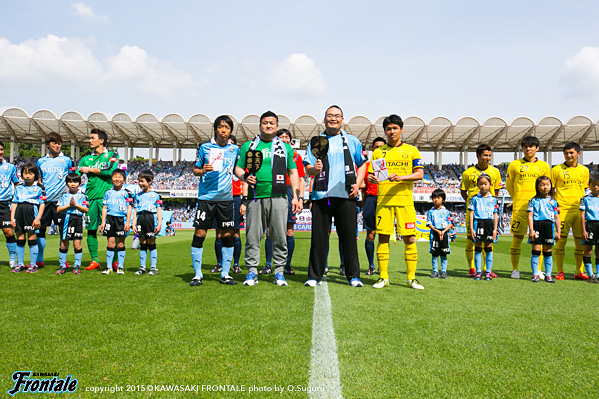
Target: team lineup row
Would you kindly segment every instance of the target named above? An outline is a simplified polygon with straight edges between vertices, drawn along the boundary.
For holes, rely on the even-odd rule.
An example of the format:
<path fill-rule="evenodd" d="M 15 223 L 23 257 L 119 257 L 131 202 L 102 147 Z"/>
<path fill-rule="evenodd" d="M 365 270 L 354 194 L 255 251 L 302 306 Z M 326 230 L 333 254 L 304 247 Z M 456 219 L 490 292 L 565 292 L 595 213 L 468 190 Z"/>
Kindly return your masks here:
<path fill-rule="evenodd" d="M 239 236 L 239 218 L 246 215 L 245 263 L 248 271 L 243 285 L 257 285 L 261 241 L 266 230 L 272 251 L 274 283 L 279 286 L 288 285 L 283 274 L 292 272 L 294 215 L 303 209 L 303 179 L 306 174 L 314 178 L 311 195 L 312 227 L 307 286 L 320 285 L 325 273 L 331 222 L 334 217 L 344 262 L 344 273 L 351 287 L 362 287 L 355 234 L 357 215 L 355 200 L 361 187 L 365 189 L 364 224 L 367 230 L 366 250 L 369 262 L 367 274 L 374 274 L 374 238 L 379 233 L 376 255 L 380 277 L 373 287 L 382 288 L 389 286 L 389 239 L 396 228 L 403 241 L 408 286 L 415 289 L 424 288 L 415 278 L 418 255 L 415 239 L 416 214 L 412 197 L 413 183 L 423 178 L 423 163 L 418 149 L 401 141 L 403 122 L 399 116 L 391 115 L 382 122 L 386 137 L 374 139 L 372 161 L 366 162 L 358 139 L 343 130 L 343 112 L 339 106 L 330 106 L 325 113 L 325 130 L 311 140 L 304 160 L 289 145 L 292 133 L 278 127 L 278 116 L 269 111 L 260 116 L 260 134 L 240 147 L 231 141 L 233 122 L 228 116 L 219 116 L 214 123 L 214 137 L 210 142 L 199 144 L 194 171 L 199 180 L 191 255 L 195 275 L 189 285 L 198 286 L 203 283 L 202 265 L 203 245 L 207 231 L 216 223 L 220 259 L 221 284 L 237 284 L 229 275 L 234 258 L 234 271 L 238 272 L 241 243 Z M 1 166 L 0 217 L 14 271 L 35 272 L 43 263 L 45 228 L 53 222 L 60 227 L 61 238 L 59 274 L 64 274 L 69 241 L 74 241 L 76 273 L 80 271 L 83 233 L 83 217 L 86 217 L 87 243 L 92 260 L 87 270 L 99 268 L 97 231 L 108 236 L 105 274 L 111 274 L 115 251 L 118 259 L 113 265 L 118 274 L 124 273 L 125 237 L 130 225 L 140 238 L 140 269 L 135 273 L 144 274 L 148 250 L 151 258 L 150 274 L 157 274 L 155 234 L 160 230 L 161 197 L 151 190 L 152 175 L 149 170 L 139 175 L 141 191 L 136 197 L 123 188 L 125 173 L 118 168 L 118 153 L 106 149 L 108 135 L 98 128 L 90 132 L 91 154 L 81 159 L 78 167 L 60 152 L 62 138 L 55 132 L 45 138 L 49 153 L 34 165 L 25 165 L 21 171 L 25 184 L 11 187 L 18 183 L 14 166 L 6 162 Z M 596 282 L 590 263 L 592 248 L 595 244 L 599 179 L 591 179 L 591 193 L 585 197 L 585 190 L 589 185 L 589 170 L 576 162 L 581 151 L 577 143 L 568 143 L 564 148 L 565 162 L 550 169 L 548 164 L 536 158 L 540 142 L 530 135 L 521 141 L 524 158 L 510 163 L 505 185 L 514 201 L 511 254 L 514 278 L 519 278 L 519 261 L 522 242 L 527 231 L 532 248 L 533 281 L 554 281 L 551 272 L 554 256 L 558 270 L 557 279 L 564 279 L 563 263 L 568 232 L 572 229 L 575 240 L 576 278 Z M 484 144 L 477 147 L 477 163 L 462 173 L 461 192 L 468 205 L 466 255 L 471 276 L 477 279 L 496 277 L 492 271 L 493 255 L 492 245 L 497 236 L 497 193 L 502 185 L 499 171 L 490 165 L 492 149 Z M 427 224 L 431 229 L 432 277 L 447 278 L 448 231 L 454 225 L 443 203 L 446 193 L 437 189 L 433 194 L 433 208 L 427 213 Z M 31 262 L 26 269 L 23 261 L 26 235 L 29 243 Z M 85 194 L 78 193 L 81 174 L 89 176 Z M 545 274 L 538 267 L 541 250 L 545 267 Z M 260 273 L 273 272 L 267 266 Z"/>

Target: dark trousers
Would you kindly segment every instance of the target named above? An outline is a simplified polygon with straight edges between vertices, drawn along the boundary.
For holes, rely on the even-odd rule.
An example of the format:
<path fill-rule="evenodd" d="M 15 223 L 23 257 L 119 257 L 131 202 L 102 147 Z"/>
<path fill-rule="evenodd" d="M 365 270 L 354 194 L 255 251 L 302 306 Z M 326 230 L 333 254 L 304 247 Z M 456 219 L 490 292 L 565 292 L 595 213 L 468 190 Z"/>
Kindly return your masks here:
<path fill-rule="evenodd" d="M 327 253 L 329 246 L 329 240 L 328 233 L 331 227 L 332 219 L 334 216 L 337 233 L 342 246 L 346 276 L 349 282 L 353 277 L 359 277 L 360 273 L 360 269 L 358 257 L 356 237 L 357 221 L 357 209 L 355 200 L 339 198 L 330 198 L 331 205 L 329 206 L 326 198 L 312 202 L 312 227 L 310 257 L 308 273 L 309 279 L 321 280 L 324 274 Z"/>

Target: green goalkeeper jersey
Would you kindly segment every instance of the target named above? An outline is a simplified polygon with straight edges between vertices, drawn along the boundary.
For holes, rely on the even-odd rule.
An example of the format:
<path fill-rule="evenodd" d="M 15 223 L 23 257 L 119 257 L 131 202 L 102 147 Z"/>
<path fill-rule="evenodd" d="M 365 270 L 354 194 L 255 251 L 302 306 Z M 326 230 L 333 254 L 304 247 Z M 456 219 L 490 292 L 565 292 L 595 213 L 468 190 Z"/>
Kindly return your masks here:
<path fill-rule="evenodd" d="M 111 174 L 118 166 L 119 161 L 118 152 L 105 149 L 103 153 L 99 155 L 93 154 L 85 156 L 79 161 L 79 167 L 86 167 L 98 169 L 100 170 L 100 176 L 93 173 L 87 173 L 88 180 L 85 192 L 89 200 L 99 199 L 103 199 L 104 195 L 112 186 Z M 78 168 L 77 173 L 81 175 L 81 173 Z"/>

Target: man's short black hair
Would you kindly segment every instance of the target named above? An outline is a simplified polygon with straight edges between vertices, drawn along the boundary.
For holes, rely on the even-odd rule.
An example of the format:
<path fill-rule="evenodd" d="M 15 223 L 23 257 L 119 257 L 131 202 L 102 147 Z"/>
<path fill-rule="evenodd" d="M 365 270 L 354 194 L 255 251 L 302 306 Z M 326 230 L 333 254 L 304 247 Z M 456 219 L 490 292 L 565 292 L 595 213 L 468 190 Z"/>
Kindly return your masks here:
<path fill-rule="evenodd" d="M 579 153 L 581 152 L 581 148 L 579 144 L 575 142 L 569 142 L 565 144 L 563 148 L 563 152 L 570 149 L 575 149 L 576 152 Z"/>
<path fill-rule="evenodd" d="M 236 145 L 237 144 L 237 140 L 235 136 L 231 135 L 230 137 L 229 135 L 229 141 L 230 139 L 233 143 L 234 144 Z"/>
<path fill-rule="evenodd" d="M 232 132 L 234 128 L 234 124 L 232 120 L 229 116 L 225 115 L 221 115 L 215 119 L 213 126 L 214 133 L 214 137 L 216 137 L 217 129 L 220 126 L 221 122 L 225 122 L 230 128 Z"/>
<path fill-rule="evenodd" d="M 66 176 L 65 181 L 67 183 L 72 182 L 76 182 L 80 184 L 81 184 L 82 180 L 80 175 L 76 173 L 72 172 Z"/>
<path fill-rule="evenodd" d="M 90 131 L 90 134 L 95 134 L 99 137 L 98 138 L 103 140 L 103 146 L 106 147 L 107 147 L 108 139 L 108 134 L 103 129 L 95 128 Z"/>
<path fill-rule="evenodd" d="M 153 170 L 147 169 L 143 170 L 138 174 L 138 181 L 142 179 L 146 180 L 148 182 L 152 182 L 154 178 L 154 175 L 152 171 Z"/>
<path fill-rule="evenodd" d="M 45 141 L 45 145 L 47 146 L 52 142 L 63 144 L 63 139 L 61 135 L 55 132 L 51 132 L 46 136 Z"/>
<path fill-rule="evenodd" d="M 117 174 L 121 175 L 125 180 L 126 178 L 126 172 L 121 169 L 117 168 L 111 173 L 111 177 L 116 175 Z"/>
<path fill-rule="evenodd" d="M 378 142 L 383 142 L 383 144 L 386 144 L 386 140 L 385 139 L 381 137 L 378 137 L 374 139 L 372 143 L 372 148 L 374 148 L 375 144 Z"/>
<path fill-rule="evenodd" d="M 263 119 L 269 117 L 274 117 L 276 120 L 278 125 L 279 120 L 277 115 L 273 112 L 271 111 L 267 111 L 263 113 L 260 118 L 260 124 L 262 123 Z"/>
<path fill-rule="evenodd" d="M 383 120 L 383 129 L 386 129 L 389 124 L 394 124 L 399 125 L 402 130 L 404 125 L 403 121 L 400 116 L 399 116 L 395 114 L 391 114 Z"/>
<path fill-rule="evenodd" d="M 533 146 L 540 147 L 540 142 L 538 138 L 534 136 L 527 136 L 523 138 L 521 142 L 521 146 L 522 148 L 525 146 Z"/>
<path fill-rule="evenodd" d="M 599 174 L 595 173 L 594 173 L 589 176 L 589 184 L 592 183 L 599 183 Z"/>
<path fill-rule="evenodd" d="M 484 151 L 492 151 L 492 148 L 487 144 L 480 144 L 476 149 L 476 153 L 477 157 L 482 155 Z"/>
<path fill-rule="evenodd" d="M 434 190 L 431 195 L 431 199 L 434 199 L 439 197 L 443 198 L 442 199 L 444 203 L 446 199 L 446 194 L 444 190 L 439 188 L 438 188 Z"/>

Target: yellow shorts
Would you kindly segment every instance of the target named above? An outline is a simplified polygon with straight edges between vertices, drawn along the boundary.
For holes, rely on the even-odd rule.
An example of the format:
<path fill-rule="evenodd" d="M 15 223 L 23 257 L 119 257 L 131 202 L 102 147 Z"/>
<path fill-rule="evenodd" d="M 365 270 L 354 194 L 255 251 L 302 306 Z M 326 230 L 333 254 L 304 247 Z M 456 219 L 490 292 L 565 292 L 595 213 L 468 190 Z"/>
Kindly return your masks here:
<path fill-rule="evenodd" d="M 571 228 L 574 237 L 580 238 L 583 236 L 581 224 L 580 213 L 579 209 L 572 209 L 568 210 L 561 210 L 559 215 L 561 224 L 561 237 L 567 237 Z"/>
<path fill-rule="evenodd" d="M 416 229 L 416 214 L 414 206 L 377 206 L 376 211 L 376 229 L 377 233 L 385 235 L 392 235 L 394 231 L 394 223 L 397 219 L 397 233 L 402 236 L 415 235 Z"/>
<path fill-rule="evenodd" d="M 518 210 L 512 214 L 511 228 L 510 232 L 515 235 L 519 235 L 526 236 L 528 232 L 528 210 Z"/>

